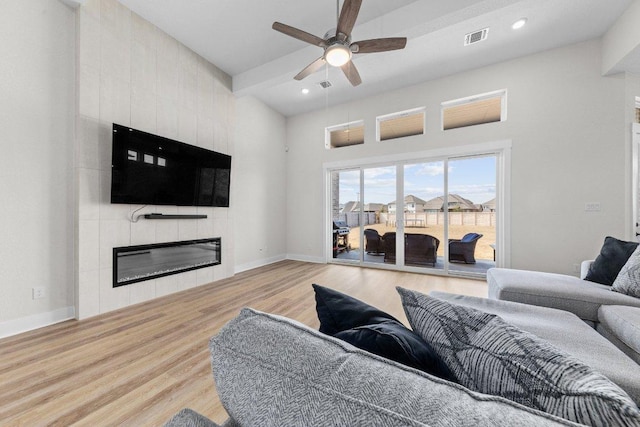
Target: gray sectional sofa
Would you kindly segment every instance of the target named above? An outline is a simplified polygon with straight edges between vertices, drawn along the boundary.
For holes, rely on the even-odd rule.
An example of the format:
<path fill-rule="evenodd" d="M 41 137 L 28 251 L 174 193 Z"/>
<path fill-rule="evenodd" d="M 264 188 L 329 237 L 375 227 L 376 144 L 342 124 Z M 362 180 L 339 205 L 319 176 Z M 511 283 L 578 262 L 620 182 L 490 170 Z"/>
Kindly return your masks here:
<path fill-rule="evenodd" d="M 414 291 L 398 288 L 412 332 L 396 319 L 362 301 L 314 284 L 320 332 L 287 318 L 245 309 L 210 341 L 211 361 L 219 397 L 230 417 L 224 427 L 247 426 L 538 426 L 576 425 L 640 426 L 640 250 L 638 244 L 607 237 L 595 264 L 584 261 L 580 278 L 560 274 L 496 268 L 488 270 L 489 299 L 435 292 L 427 296 Z M 166 426 L 215 427 L 214 422 L 187 408 L 174 416 Z M 429 364 L 412 364 L 419 359 Z"/>
<path fill-rule="evenodd" d="M 635 297 L 612 291 L 612 287 L 567 275 L 532 271 L 494 268 L 486 272 L 490 299 L 509 301 L 563 310 L 574 314 L 591 326 L 635 361 L 640 364 L 640 299 Z M 586 277 L 591 261 L 584 261 L 581 276 Z"/>
<path fill-rule="evenodd" d="M 582 425 L 498 396 L 478 392 L 375 355 L 289 319 L 244 308 L 239 316 L 226 325 L 210 343 L 212 365 L 218 394 L 230 417 L 225 426 L 431 426 L 533 426 Z M 435 300 L 450 302 L 452 306 L 469 307 L 491 315 L 499 315 L 504 321 L 551 344 L 562 352 L 602 374 L 619 387 L 637 404 L 640 400 L 640 366 L 628 357 L 607 339 L 570 311 L 534 305 L 433 292 Z M 213 426 L 217 425 L 199 414 L 187 409 L 177 414 L 166 426 Z M 637 408 L 622 411 L 624 420 L 608 421 L 606 425 L 640 425 Z M 582 383 L 576 386 L 575 396 L 581 395 L 580 387 L 589 386 Z M 526 349 L 519 357 L 530 354 Z M 596 421 L 588 424 L 602 425 Z"/>

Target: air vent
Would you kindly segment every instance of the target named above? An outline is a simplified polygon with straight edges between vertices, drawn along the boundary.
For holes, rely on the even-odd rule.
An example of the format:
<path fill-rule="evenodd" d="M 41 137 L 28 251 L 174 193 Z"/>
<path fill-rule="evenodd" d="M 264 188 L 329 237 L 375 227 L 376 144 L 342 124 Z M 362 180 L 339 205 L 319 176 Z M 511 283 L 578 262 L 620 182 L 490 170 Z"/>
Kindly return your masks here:
<path fill-rule="evenodd" d="M 470 33 L 465 35 L 465 39 L 464 44 L 466 46 L 485 40 L 486 40 L 488 34 L 489 28 L 486 28 L 481 30 Z"/>
<path fill-rule="evenodd" d="M 332 84 L 327 80 L 328 81 L 323 81 L 318 84 L 325 89 L 326 89 L 332 86 Z"/>

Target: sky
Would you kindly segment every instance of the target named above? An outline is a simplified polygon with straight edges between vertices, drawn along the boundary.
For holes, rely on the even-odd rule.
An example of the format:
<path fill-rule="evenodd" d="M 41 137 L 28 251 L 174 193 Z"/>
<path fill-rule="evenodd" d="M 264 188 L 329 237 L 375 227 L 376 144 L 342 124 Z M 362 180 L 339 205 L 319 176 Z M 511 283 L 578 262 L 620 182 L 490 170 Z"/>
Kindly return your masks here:
<path fill-rule="evenodd" d="M 477 204 L 484 203 L 496 197 L 496 158 L 492 156 L 449 160 L 448 168 L 449 194 L 457 194 Z M 426 163 L 406 164 L 404 168 L 405 179 L 404 183 L 405 195 L 414 195 L 426 201 L 444 194 L 444 161 Z M 382 203 L 386 204 L 396 200 L 396 165 L 387 167 L 379 167 L 364 169 L 364 203 Z M 340 171 L 340 204 L 352 201 L 358 201 L 360 189 L 359 181 L 360 171 Z"/>

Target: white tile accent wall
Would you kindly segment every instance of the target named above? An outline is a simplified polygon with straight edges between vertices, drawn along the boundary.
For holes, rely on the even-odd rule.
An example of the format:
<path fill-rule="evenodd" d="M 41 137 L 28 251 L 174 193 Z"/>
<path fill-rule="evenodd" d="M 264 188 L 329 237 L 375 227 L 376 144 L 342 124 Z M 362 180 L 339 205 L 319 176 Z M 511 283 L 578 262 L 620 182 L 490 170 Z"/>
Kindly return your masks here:
<path fill-rule="evenodd" d="M 207 220 L 166 220 L 154 221 L 142 219 L 135 223 L 130 220 L 132 213 L 141 206 L 110 204 L 111 154 L 111 127 L 114 122 L 209 149 L 233 155 L 235 99 L 230 90 L 230 77 L 159 29 L 132 12 L 115 0 L 87 0 L 78 9 L 78 112 L 76 130 L 75 176 L 77 181 L 77 263 L 76 267 L 77 283 L 76 299 L 78 318 L 85 318 L 234 275 L 234 258 L 232 208 L 211 208 L 148 206 L 135 215 L 147 212 L 208 214 Z M 184 240 L 205 237 L 222 237 L 222 265 L 215 266 L 117 288 L 112 287 L 112 247 Z"/>

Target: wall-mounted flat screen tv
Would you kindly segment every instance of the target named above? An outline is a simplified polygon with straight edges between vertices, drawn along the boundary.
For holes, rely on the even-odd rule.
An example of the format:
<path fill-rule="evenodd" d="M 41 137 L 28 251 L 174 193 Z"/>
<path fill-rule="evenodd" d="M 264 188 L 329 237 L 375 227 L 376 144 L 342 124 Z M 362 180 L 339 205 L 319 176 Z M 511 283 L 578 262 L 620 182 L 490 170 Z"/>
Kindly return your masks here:
<path fill-rule="evenodd" d="M 161 205 L 229 207 L 229 201 L 231 156 L 187 144 L 113 123 L 112 139 L 112 162 L 111 203 Z"/>

